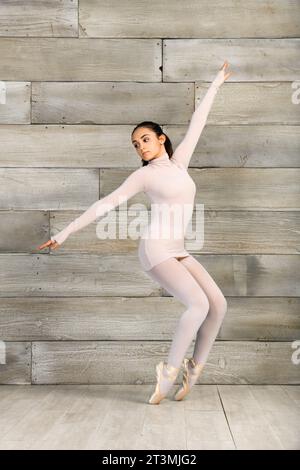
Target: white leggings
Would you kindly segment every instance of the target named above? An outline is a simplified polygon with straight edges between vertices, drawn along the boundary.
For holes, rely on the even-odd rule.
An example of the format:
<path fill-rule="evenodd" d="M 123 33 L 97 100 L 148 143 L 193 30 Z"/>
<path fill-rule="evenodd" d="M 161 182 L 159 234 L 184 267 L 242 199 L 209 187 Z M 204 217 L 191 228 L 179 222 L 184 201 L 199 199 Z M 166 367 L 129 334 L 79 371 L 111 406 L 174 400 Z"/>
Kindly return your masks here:
<path fill-rule="evenodd" d="M 227 309 L 227 303 L 225 298 L 220 289 L 206 270 L 191 254 L 184 258 L 178 259 L 174 257 L 166 260 L 155 266 L 147 272 L 150 277 L 161 285 L 168 292 L 184 304 L 187 308 L 181 316 L 179 322 L 175 331 L 169 354 L 167 363 L 175 367 L 180 367 L 187 350 L 193 339 L 196 335 L 193 357 L 196 363 L 205 363 L 215 339 L 217 335 Z"/>

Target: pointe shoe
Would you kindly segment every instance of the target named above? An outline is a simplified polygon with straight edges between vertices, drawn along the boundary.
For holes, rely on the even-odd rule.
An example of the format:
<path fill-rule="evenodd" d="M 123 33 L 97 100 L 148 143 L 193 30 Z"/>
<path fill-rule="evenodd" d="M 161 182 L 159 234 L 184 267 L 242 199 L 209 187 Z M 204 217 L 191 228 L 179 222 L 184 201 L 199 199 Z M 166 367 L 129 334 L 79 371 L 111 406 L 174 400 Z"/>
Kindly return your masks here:
<path fill-rule="evenodd" d="M 183 382 L 175 394 L 174 397 L 175 400 L 178 401 L 182 400 L 190 391 L 193 385 L 194 385 L 204 366 L 204 364 L 196 364 L 193 358 L 184 358 L 183 363 L 183 370 L 184 368 L 183 377 Z M 193 367 L 189 369 L 189 363 Z"/>
<path fill-rule="evenodd" d="M 150 405 L 151 404 L 159 404 L 162 399 L 167 395 L 167 393 L 165 394 L 161 393 L 160 388 L 160 384 L 163 372 L 164 367 L 167 372 L 167 376 L 166 378 L 171 381 L 175 381 L 176 378 L 178 374 L 180 367 L 176 368 L 173 366 L 168 365 L 162 361 L 156 365 L 156 374 L 157 382 L 156 387 L 154 392 L 151 396 L 149 400 Z"/>

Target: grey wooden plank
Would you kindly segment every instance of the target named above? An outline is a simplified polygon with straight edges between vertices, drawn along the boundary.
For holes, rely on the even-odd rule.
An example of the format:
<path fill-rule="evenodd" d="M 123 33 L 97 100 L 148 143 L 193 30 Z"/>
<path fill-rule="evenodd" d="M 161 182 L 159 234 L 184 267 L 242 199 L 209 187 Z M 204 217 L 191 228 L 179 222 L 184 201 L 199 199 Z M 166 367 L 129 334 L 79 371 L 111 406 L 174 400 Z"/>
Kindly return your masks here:
<path fill-rule="evenodd" d="M 219 396 L 218 389 L 217 385 L 212 385 L 196 384 L 193 388 L 192 395 L 190 395 L 191 399 L 187 399 L 182 401 L 185 411 L 187 417 L 191 411 L 206 412 L 219 412 L 223 411 L 222 403 Z"/>
<path fill-rule="evenodd" d="M 1 343 L 1 365 L 0 384 L 27 384 L 31 383 L 31 342 L 8 342 L 4 341 L 4 345 Z"/>
<path fill-rule="evenodd" d="M 2 124 L 0 128 L 0 139 L 3 144 L 0 148 L 0 166 L 11 167 L 38 167 L 93 168 L 97 167 L 106 168 L 131 168 L 140 166 L 140 159 L 132 145 L 129 138 L 133 128 L 129 125 L 90 125 L 86 124 L 60 125 L 52 124 L 46 125 L 40 124 L 19 126 L 12 124 L 8 125 Z M 286 125 L 225 125 L 221 126 L 209 125 L 205 126 L 190 162 L 189 167 L 254 167 L 258 168 L 271 167 L 300 167 L 299 149 L 300 145 L 300 126 Z M 172 141 L 174 150 L 183 138 L 187 129 L 187 125 L 166 125 L 162 128 Z"/>
<path fill-rule="evenodd" d="M 224 340 L 233 339 L 240 340 L 281 341 L 294 340 L 299 338 L 300 318 L 299 314 L 300 308 L 300 297 L 281 297 L 283 298 L 275 297 L 244 297 L 231 297 L 226 299 L 228 303 L 228 309 L 218 335 L 219 338 Z"/>
<path fill-rule="evenodd" d="M 207 124 L 227 125 L 232 124 L 246 125 L 250 124 L 254 125 L 269 124 L 299 125 L 300 121 L 299 107 L 297 105 L 297 90 L 291 86 L 295 82 L 285 82 L 271 81 L 269 82 L 243 83 L 224 83 L 219 90 L 215 100 L 208 116 Z M 210 84 L 205 84 L 200 82 L 196 82 L 196 107 L 203 98 Z"/>
<path fill-rule="evenodd" d="M 19 441 L 6 441 L 5 444 L 1 444 L 1 441 L 0 444 L 0 449 L 3 450 L 28 450 L 30 449 L 29 444 L 28 444 L 25 442 L 21 444 L 20 443 Z"/>
<path fill-rule="evenodd" d="M 138 253 L 122 255 L 68 254 L 61 256 L 55 256 L 44 254 L 37 255 L 33 254 L 0 254 L 0 297 L 67 296 L 121 296 L 138 297 L 151 295 L 156 296 L 162 292 L 165 297 L 170 295 L 142 269 L 138 257 Z M 194 256 L 212 276 L 223 292 L 225 296 L 263 296 L 279 297 L 286 296 L 299 297 L 300 273 L 299 265 L 300 259 L 298 255 L 212 255 L 206 254 Z"/>
<path fill-rule="evenodd" d="M 118 393 L 114 388 L 109 411 L 104 415 L 102 420 L 98 427 L 90 435 L 84 446 L 85 449 L 144 449 L 141 445 L 141 435 L 145 435 L 147 431 L 147 426 L 145 422 L 148 407 L 147 398 L 152 392 L 152 387 L 138 387 L 134 385 L 123 385 L 119 387 Z M 183 433 L 184 431 L 184 423 L 182 423 L 182 414 L 178 413 L 178 419 L 171 417 L 171 409 L 168 409 L 169 417 L 177 423 L 183 425 Z"/>
<path fill-rule="evenodd" d="M 219 388 L 221 398 L 231 431 L 238 450 L 268 450 L 272 449 L 277 450 L 281 450 L 284 448 L 273 427 L 266 418 L 259 405 L 252 394 L 249 386 L 244 386 L 236 387 L 229 385 L 220 385 Z"/>
<path fill-rule="evenodd" d="M 296 168 L 283 168 L 279 169 L 275 168 L 258 169 L 254 168 L 214 168 L 210 169 L 191 169 L 190 174 L 194 181 L 197 187 L 197 192 L 195 198 L 195 204 L 204 204 L 205 210 L 261 210 L 266 211 L 279 210 L 283 211 L 288 210 L 299 211 L 300 191 L 300 171 Z M 284 217 L 281 222 L 284 223 Z"/>
<path fill-rule="evenodd" d="M 41 434 L 45 434 L 47 430 L 53 428 L 55 424 L 61 417 L 61 410 L 53 410 L 41 411 L 41 409 L 36 409 L 34 408 L 18 421 L 18 425 L 7 431 L 3 439 L 0 440 L 2 448 L 13 443 L 17 447 L 23 449 L 29 449 L 33 442 L 38 439 Z"/>
<path fill-rule="evenodd" d="M 244 386 L 235 385 L 231 390 L 230 386 L 223 385 L 218 387 L 221 392 L 219 399 L 217 387 L 213 385 L 195 386 L 188 399 L 175 405 L 170 399 L 164 400 L 159 408 L 148 406 L 147 398 L 153 390 L 153 385 L 58 385 L 10 386 L 11 392 L 10 406 L 2 411 L 0 421 L 3 426 L 0 444 L 0 449 L 108 449 L 129 449 L 152 448 L 161 449 L 172 448 L 176 449 L 221 448 L 233 448 L 229 439 L 228 430 L 222 421 L 220 399 L 223 399 L 230 416 L 229 431 L 233 430 L 235 434 L 230 434 L 237 444 L 237 448 L 299 448 L 299 422 L 298 411 L 293 415 L 283 409 L 276 411 L 275 406 L 281 405 L 280 394 L 281 386 Z M 259 389 L 263 396 L 263 407 L 251 393 L 254 387 Z M 213 404 L 209 394 L 217 397 L 219 404 Z M 268 420 L 272 412 L 273 421 Z M 228 446 L 224 445 L 228 435 Z"/>
<path fill-rule="evenodd" d="M 176 407 L 171 400 L 164 400 L 158 414 L 156 409 L 153 410 L 153 407 L 147 406 L 145 410 L 145 415 L 143 425 L 139 434 L 136 434 L 136 438 L 135 447 L 138 449 L 156 450 L 154 449 L 170 449 L 174 450 L 181 449 L 186 449 L 186 420 L 184 408 Z M 111 437 L 113 436 L 110 432 L 108 435 L 110 439 L 104 443 L 114 446 L 112 448 L 117 448 L 116 444 L 113 444 Z M 154 390 L 153 386 L 147 398 L 149 399 Z M 163 462 L 163 456 L 160 460 L 158 456 L 157 462 Z M 121 442 L 125 449 L 126 441 Z M 174 455 L 174 463 L 176 457 Z"/>
<path fill-rule="evenodd" d="M 211 255 L 207 254 L 199 255 L 194 254 L 194 258 L 199 261 L 213 278 L 222 291 L 225 296 L 284 296 L 299 297 L 300 275 L 300 259 L 299 255 L 269 255 L 265 254 L 259 255 Z M 162 288 L 163 294 L 169 296 L 171 295 Z"/>
<path fill-rule="evenodd" d="M 116 400 L 116 390 L 110 386 L 103 386 L 99 387 L 88 384 L 78 396 L 73 398 L 71 406 L 61 416 L 55 423 L 53 427 L 48 430 L 31 444 L 31 449 L 85 449 L 87 444 L 94 432 L 96 432 L 108 415 L 112 414 Z"/>
<path fill-rule="evenodd" d="M 169 342 L 155 341 L 44 341 L 32 343 L 32 383 L 71 383 L 132 384 L 155 383 L 155 366 L 167 353 L 170 346 Z M 210 353 L 210 357 L 197 383 L 210 384 L 299 384 L 299 374 L 297 369 L 292 363 L 290 358 L 291 354 L 290 342 L 223 341 L 216 341 Z M 192 353 L 192 345 L 188 348 L 187 357 Z M 179 384 L 181 379 L 178 375 L 175 384 Z"/>
<path fill-rule="evenodd" d="M 285 412 L 274 410 L 270 411 L 268 410 L 264 412 L 266 419 L 270 425 L 273 429 L 281 443 L 282 447 L 286 450 L 300 450 L 300 410 L 297 409 L 290 412 Z"/>
<path fill-rule="evenodd" d="M 1 410 L 0 419 L 1 432 L 0 443 L 0 448 L 3 448 L 2 444 L 2 440 L 4 440 L 8 432 L 13 431 L 13 434 L 18 428 L 18 423 L 34 409 L 41 409 L 40 404 L 48 401 L 48 396 L 52 394 L 56 387 L 55 385 L 43 386 L 44 385 L 31 386 L 30 385 L 18 385 L 1 385 L 0 389 L 7 387 L 10 387 L 10 395 L 5 399 L 1 399 L 0 406 Z M 61 411 L 63 403 L 70 403 L 70 399 L 68 396 L 68 400 L 64 400 L 56 393 L 56 408 Z M 69 387 L 67 386 L 62 386 L 61 395 L 63 394 L 63 388 Z M 51 409 L 48 405 L 45 409 Z"/>
<path fill-rule="evenodd" d="M 60 246 L 59 250 L 54 250 L 52 255 L 59 256 L 68 253 L 101 253 L 106 255 L 113 254 L 120 254 L 133 253 L 137 251 L 140 237 L 139 234 L 140 230 L 138 226 L 133 232 L 131 226 L 136 223 L 137 217 L 146 225 L 150 219 L 150 215 L 146 209 L 135 213 L 133 212 L 132 197 L 127 204 L 123 203 L 119 205 L 116 209 L 100 217 L 90 224 L 72 235 Z M 50 216 L 51 233 L 61 230 L 69 224 L 76 216 L 80 216 L 82 212 L 76 212 L 60 211 L 53 211 Z M 125 210 L 128 206 L 128 212 Z"/>
<path fill-rule="evenodd" d="M 253 210 L 257 209 L 264 210 L 284 210 L 286 209 L 298 211 L 300 198 L 300 171 L 296 168 L 285 168 L 283 169 L 271 168 L 262 169 L 258 168 L 224 168 L 196 169 L 197 168 L 188 170 L 191 176 L 195 182 L 197 187 L 197 191 L 195 199 L 195 204 L 204 204 L 204 210 L 236 210 L 240 209 L 249 210 Z M 120 185 L 130 172 L 128 170 L 106 169 L 100 169 L 100 198 L 106 195 Z M 130 200 L 135 202 L 146 203 L 145 199 L 142 200 L 139 195 Z M 278 188 L 274 193 L 274 187 Z"/>
<path fill-rule="evenodd" d="M 186 234 L 185 246 L 188 251 L 194 253 L 204 253 L 267 254 L 299 254 L 300 250 L 300 228 L 299 211 L 259 210 L 247 210 L 243 211 L 233 210 L 204 210 L 203 218 L 201 211 L 196 206 Z M 201 241 L 199 236 L 201 227 L 203 227 L 203 236 Z M 229 183 L 225 182 L 224 188 Z"/>
<path fill-rule="evenodd" d="M 196 211 L 211 210 L 229 211 L 242 210 L 261 210 L 268 211 L 289 210 L 298 211 L 300 199 L 300 170 L 296 168 L 268 168 L 264 169 L 258 168 L 217 168 L 201 169 L 191 168 L 189 173 L 196 185 L 197 189 L 195 200 L 194 215 Z M 131 171 L 120 169 L 100 169 L 100 198 L 104 197 L 121 184 Z M 127 207 L 136 202 L 150 206 L 148 197 L 141 193 L 133 197 L 127 204 Z M 276 193 L 273 187 L 277 188 Z"/>
<path fill-rule="evenodd" d="M 300 407 L 300 388 L 298 388 L 295 386 L 284 385 L 280 387 L 287 393 L 289 397 L 293 400 L 294 406 Z"/>
<path fill-rule="evenodd" d="M 0 166 L 11 167 L 48 167 L 80 168 L 115 167 L 132 168 L 141 166 L 140 158 L 129 139 L 134 126 L 118 125 L 57 125 L 53 124 L 45 125 L 36 124 L 19 126 L 20 125 L 0 125 L 0 139 L 3 144 L 0 148 Z"/>
<path fill-rule="evenodd" d="M 102 414 L 105 414 L 105 408 L 108 408 L 110 401 L 108 393 L 110 388 L 102 389 L 98 397 L 90 392 L 88 386 L 82 385 L 70 388 L 64 387 L 61 390 L 58 386 L 54 392 L 48 391 L 48 386 L 45 387 L 44 398 L 36 401 L 35 405 L 20 419 L 17 428 L 11 429 L 5 434 L 1 440 L 2 447 L 8 442 L 17 442 L 21 445 L 29 445 L 32 449 L 38 444 L 42 444 L 44 439 L 49 439 L 49 445 L 54 436 L 58 437 L 59 430 L 63 424 L 72 424 L 73 429 L 76 422 L 82 430 L 83 436 L 76 432 L 77 438 L 84 439 L 84 422 L 86 419 L 90 426 L 101 419 L 100 403 L 103 408 Z M 58 406 L 50 406 L 47 402 L 52 401 L 55 397 Z M 70 437 L 70 430 L 65 425 L 66 438 Z M 68 401 L 61 398 L 62 392 L 68 397 Z M 60 436 L 62 442 L 64 437 Z M 80 445 L 79 441 L 76 445 Z M 31 402 L 34 403 L 34 398 Z"/>
<path fill-rule="evenodd" d="M 199 140 L 189 164 L 189 168 L 196 167 L 241 167 L 245 168 L 250 167 L 262 168 L 267 167 L 300 167 L 300 161 L 299 153 L 300 143 L 300 127 L 296 125 L 265 124 L 245 125 L 206 125 L 202 132 Z M 165 125 L 164 130 L 167 134 L 173 143 L 173 149 L 183 138 L 188 126 L 179 126 Z M 219 97 L 217 97 L 213 105 L 214 106 Z M 226 110 L 228 105 L 226 101 Z"/>
<path fill-rule="evenodd" d="M 300 409 L 297 409 L 294 402 L 286 393 L 283 389 L 272 385 L 266 386 L 250 386 L 251 393 L 257 401 L 266 419 L 272 428 L 274 432 L 280 441 L 284 449 L 300 449 Z"/>
<path fill-rule="evenodd" d="M 185 308 L 178 300 L 170 297 L 139 297 L 135 298 L 117 297 L 102 297 L 59 297 L 49 298 L 37 297 L 1 298 L 0 310 L 1 337 L 3 341 L 26 341 L 117 340 L 153 340 L 171 340 L 178 321 Z M 300 327 L 300 298 L 284 297 L 227 297 L 228 309 L 217 337 L 225 341 L 236 340 L 275 341 L 293 341 L 299 337 Z M 161 328 L 161 320 L 163 316 L 164 328 Z"/>
<path fill-rule="evenodd" d="M 298 211 L 250 211 L 226 210 L 222 211 L 212 210 L 202 211 L 196 206 L 186 233 L 185 246 L 188 251 L 193 254 L 201 253 L 242 254 L 298 254 L 300 249 L 300 225 Z M 142 193 L 119 205 L 113 215 L 111 213 L 74 234 L 57 250 L 53 252 L 54 256 L 74 252 L 106 253 L 123 253 L 136 251 L 139 243 L 140 230 L 151 221 L 150 201 Z M 57 230 L 61 230 L 69 224 L 76 216 L 80 216 L 83 212 L 53 211 L 50 215 L 50 224 Z M 111 220 L 111 234 L 107 227 L 103 234 L 96 228 Z M 110 188 L 117 187 L 118 182 L 123 181 L 120 176 Z M 23 240 L 23 251 L 29 251 L 26 247 Z M 141 204 L 134 212 L 135 204 Z M 136 230 L 132 230 L 133 224 L 137 225 Z"/>
<path fill-rule="evenodd" d="M 83 254 L 79 255 L 52 256 L 42 253 L 38 255 L 14 254 L 15 255 L 4 254 L 0 255 L 0 297 L 17 297 L 21 295 L 26 297 L 43 296 L 55 297 L 74 296 L 127 296 L 131 297 L 156 296 L 161 290 L 146 273 L 142 271 L 137 254 L 115 255 L 89 255 Z"/>
<path fill-rule="evenodd" d="M 11 37 L 23 36 L 27 37 L 31 36 L 36 37 L 59 37 L 61 36 L 78 37 L 78 0 L 53 0 L 49 2 L 46 0 L 40 0 L 37 2 L 34 0 L 26 0 L 25 6 L 23 0 L 1 0 L 0 7 L 0 36 Z"/>
<path fill-rule="evenodd" d="M 68 169 L 66 170 L 57 168 L 47 169 L 43 168 L 39 169 L 23 168 L 16 169 L 10 168 L 0 168 L 0 209 L 4 210 L 13 209 L 36 209 L 40 210 L 57 209 L 75 209 L 77 210 L 86 209 L 99 198 L 99 173 L 98 169 Z"/>
<path fill-rule="evenodd" d="M 21 252 L 30 252 L 33 248 L 33 246 L 38 246 L 42 240 L 49 237 L 49 213 L 46 211 L 14 211 L 0 211 L 0 224 L 1 228 L 0 235 L 0 249 L 1 253 L 8 252 L 14 253 Z"/>
<path fill-rule="evenodd" d="M 164 54 L 163 67 L 163 81 L 194 81 L 199 80 L 212 81 L 225 59 L 230 63 L 233 74 L 227 82 L 256 81 L 294 81 L 300 71 L 300 62 L 299 58 L 300 46 L 300 38 L 283 38 L 269 39 L 263 34 L 261 39 L 237 38 L 224 39 L 221 35 L 219 39 L 167 39 L 163 41 Z M 232 28 L 232 20 L 228 23 Z"/>
<path fill-rule="evenodd" d="M 202 213 L 195 210 L 186 234 L 185 247 L 192 254 L 232 254 L 298 254 L 300 249 L 299 233 L 300 229 L 298 211 L 217 211 L 207 210 Z M 112 212 L 97 219 L 70 236 L 60 247 L 52 252 L 55 257 L 68 253 L 88 253 L 119 254 L 134 253 L 138 248 L 142 227 L 146 226 L 151 221 L 151 213 L 148 207 L 150 202 L 141 195 L 134 200 L 121 204 Z M 38 247 L 42 241 L 66 227 L 73 220 L 82 215 L 84 211 L 51 211 L 49 225 L 49 213 L 45 211 L 26 210 L 22 211 L 9 211 L 2 210 L 0 214 L 0 222 L 2 229 L 0 233 L 0 249 L 2 253 L 7 252 L 39 252 Z M 141 206 L 134 211 L 135 203 L 145 203 L 145 209 Z M 203 234 L 200 238 L 200 228 Z"/>
<path fill-rule="evenodd" d="M 116 124 L 132 124 L 145 119 L 145 109 L 147 109 L 147 118 L 161 123 L 176 124 L 188 123 L 195 107 L 191 104 L 192 85 L 183 83 L 149 83 L 145 84 L 139 83 L 83 83 L 76 84 L 69 82 L 34 82 L 33 89 L 32 123 Z M 256 124 L 277 124 L 295 125 L 300 123 L 298 108 L 292 101 L 292 97 L 295 92 L 292 88 L 292 82 L 262 82 L 260 83 L 224 83 L 215 99 L 207 120 L 207 125 Z M 196 107 L 200 104 L 210 84 L 195 82 Z M 137 107 L 134 101 L 128 103 L 127 95 L 122 98 L 121 91 L 142 96 L 143 100 Z M 164 101 L 156 97 L 162 94 L 166 97 Z"/>
<path fill-rule="evenodd" d="M 100 198 L 102 198 L 109 194 L 122 184 L 122 182 L 134 171 L 129 169 L 124 170 L 119 168 L 117 169 L 100 169 L 99 173 L 100 181 Z M 141 215 L 145 210 L 145 216 L 147 211 L 151 208 L 150 198 L 144 192 L 140 192 L 135 195 L 129 200 L 122 203 L 118 206 L 119 210 L 129 210 L 131 205 L 141 204 Z"/>
<path fill-rule="evenodd" d="M 0 52 L 2 69 L 1 80 L 56 81 L 87 81 L 94 80 L 143 81 L 156 82 L 161 80 L 161 39 L 105 39 L 69 38 L 42 38 L 0 38 Z"/>
<path fill-rule="evenodd" d="M 146 118 L 163 123 L 187 123 L 194 109 L 194 84 L 178 83 L 148 83 L 131 82 L 125 83 L 120 82 L 92 82 L 86 83 L 82 81 L 78 83 L 66 82 L 33 82 L 32 87 L 32 122 L 36 124 L 41 123 L 61 123 L 84 124 L 88 125 L 95 124 L 132 124 L 131 132 L 136 124 Z M 130 145 L 130 134 L 128 132 L 127 145 Z M 111 73 L 110 80 L 115 79 Z M 129 101 L 128 96 L 134 98 Z M 163 94 L 164 100 L 160 99 Z"/>
<path fill-rule="evenodd" d="M 211 450 L 232 450 L 236 448 L 226 419 L 226 416 L 223 411 L 203 411 L 193 410 L 191 411 L 186 411 L 187 447 L 188 449 Z"/>
<path fill-rule="evenodd" d="M 3 410 L 8 409 L 10 405 L 12 405 L 13 402 L 15 397 L 18 397 L 18 394 L 28 385 L 19 385 L 18 387 L 14 387 L 10 384 L 5 385 L 3 383 L 0 388 L 0 403 L 1 417 L 2 415 Z"/>
<path fill-rule="evenodd" d="M 287 413 L 287 414 L 295 412 L 295 413 L 300 412 L 300 410 L 295 409 L 295 404 L 293 399 L 285 392 L 284 387 L 286 386 L 279 387 L 275 385 L 250 385 L 249 388 L 252 395 L 253 395 L 263 412 L 270 411 L 275 411 Z"/>
<path fill-rule="evenodd" d="M 31 83 L 23 81 L 16 82 L 12 81 L 3 81 L 1 85 L 3 100 L 0 105 L 0 124 L 29 124 L 31 121 Z"/>
<path fill-rule="evenodd" d="M 185 3 L 186 8 L 182 8 L 182 2 L 178 0 L 173 0 L 171 9 L 170 3 L 157 0 L 151 1 L 151 8 L 146 11 L 140 7 L 140 0 L 124 0 L 120 2 L 116 0 L 104 0 L 97 2 L 90 0 L 83 0 L 79 4 L 80 37 L 125 37 L 208 38 L 226 38 L 273 37 L 277 38 L 298 37 L 300 32 L 298 19 L 300 14 L 299 2 L 287 2 L 283 0 L 272 0 L 271 5 L 257 0 L 247 3 L 247 9 L 243 3 L 237 2 L 233 5 L 230 0 L 219 2 L 212 2 L 208 0 L 189 1 Z"/>

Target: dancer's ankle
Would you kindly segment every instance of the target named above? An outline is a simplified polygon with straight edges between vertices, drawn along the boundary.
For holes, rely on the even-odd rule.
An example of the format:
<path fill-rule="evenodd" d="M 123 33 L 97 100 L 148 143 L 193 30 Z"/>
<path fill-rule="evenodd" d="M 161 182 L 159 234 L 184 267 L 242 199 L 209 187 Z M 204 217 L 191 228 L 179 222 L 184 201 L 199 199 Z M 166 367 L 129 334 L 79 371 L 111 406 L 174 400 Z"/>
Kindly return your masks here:
<path fill-rule="evenodd" d="M 189 362 L 190 367 L 193 369 L 202 369 L 204 367 L 204 363 L 200 362 L 197 362 L 193 356 Z"/>
<path fill-rule="evenodd" d="M 169 378 L 170 380 L 174 379 L 175 380 L 177 375 L 179 371 L 179 367 L 176 367 L 172 365 L 167 362 L 164 362 L 163 372 L 164 376 Z"/>
<path fill-rule="evenodd" d="M 165 361 L 164 364 L 168 370 L 172 371 L 179 370 L 180 366 L 179 367 L 169 363 L 170 362 Z"/>

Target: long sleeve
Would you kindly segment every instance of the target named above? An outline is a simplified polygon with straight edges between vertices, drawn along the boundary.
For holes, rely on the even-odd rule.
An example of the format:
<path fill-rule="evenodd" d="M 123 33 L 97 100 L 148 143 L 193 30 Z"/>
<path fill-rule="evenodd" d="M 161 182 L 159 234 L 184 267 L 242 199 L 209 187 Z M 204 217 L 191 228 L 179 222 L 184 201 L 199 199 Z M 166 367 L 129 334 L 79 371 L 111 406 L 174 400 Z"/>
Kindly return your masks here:
<path fill-rule="evenodd" d="M 220 86 L 222 78 L 220 71 L 208 89 L 203 99 L 192 115 L 187 131 L 183 139 L 173 153 L 172 158 L 175 162 L 183 164 L 187 168 L 203 129 L 207 121 L 207 118 L 215 97 Z"/>
<path fill-rule="evenodd" d="M 95 202 L 80 216 L 73 221 L 65 228 L 54 236 L 51 236 L 51 240 L 62 244 L 70 234 L 75 232 L 86 226 L 98 218 L 129 199 L 136 194 L 145 190 L 145 167 L 141 167 L 130 174 L 127 178 L 118 188 L 108 195 Z"/>

